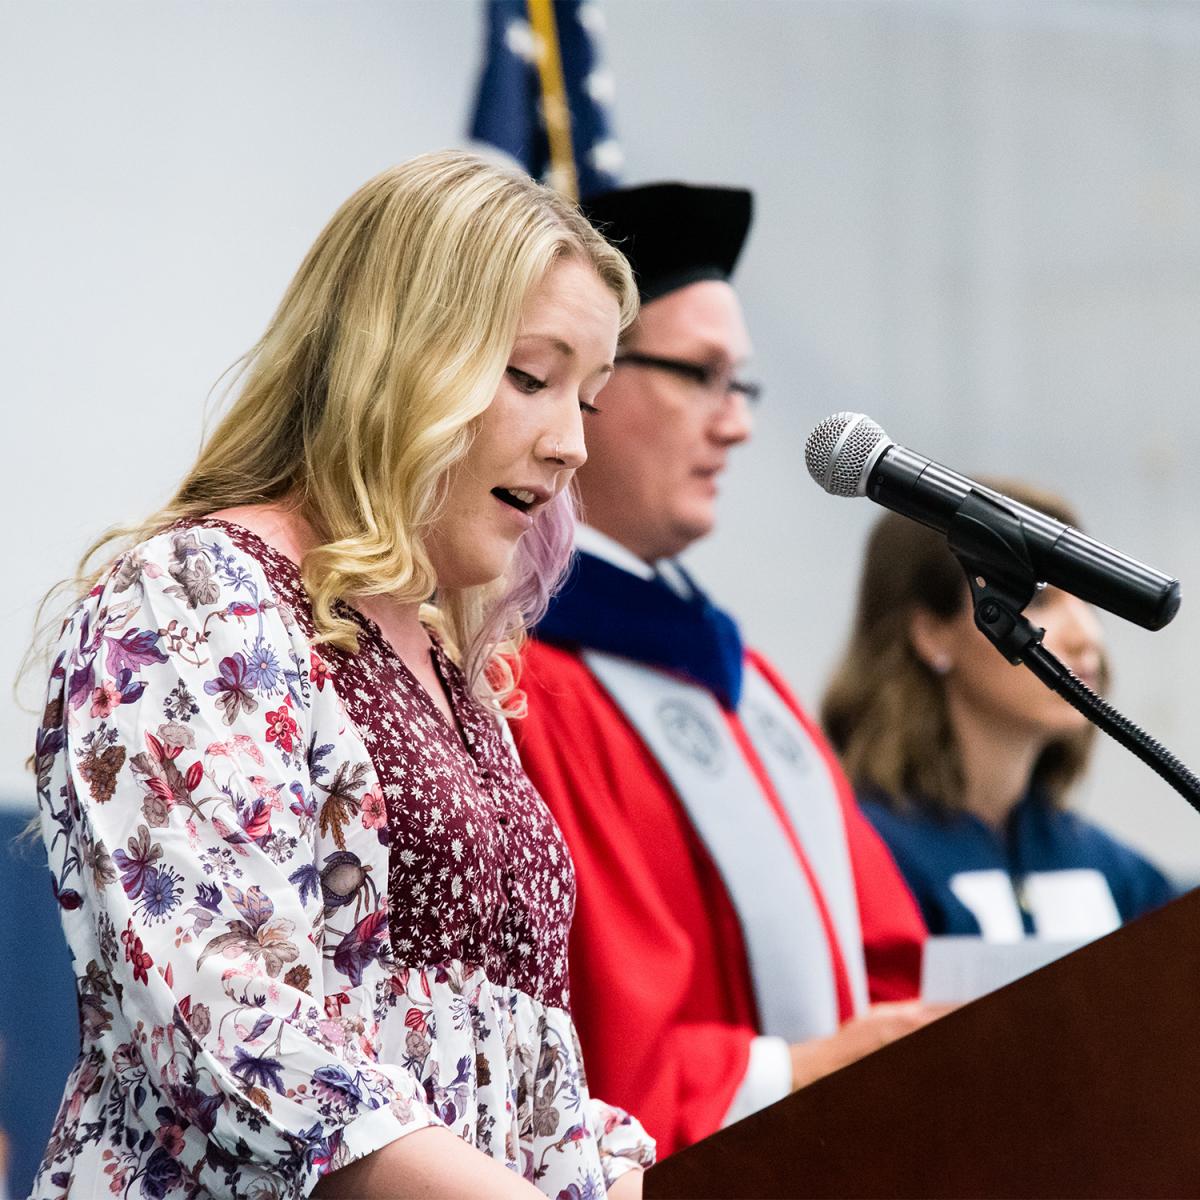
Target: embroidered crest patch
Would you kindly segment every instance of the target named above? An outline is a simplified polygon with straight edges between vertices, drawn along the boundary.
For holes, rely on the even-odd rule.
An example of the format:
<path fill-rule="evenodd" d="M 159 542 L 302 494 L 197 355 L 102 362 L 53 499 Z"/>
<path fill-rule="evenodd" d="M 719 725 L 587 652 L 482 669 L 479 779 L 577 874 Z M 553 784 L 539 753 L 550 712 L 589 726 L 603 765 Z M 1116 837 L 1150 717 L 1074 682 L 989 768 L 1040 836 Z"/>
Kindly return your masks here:
<path fill-rule="evenodd" d="M 725 751 L 720 737 L 709 721 L 696 707 L 682 699 L 673 698 L 662 701 L 657 707 L 656 714 L 671 745 L 707 773 L 715 776 L 722 774 L 725 769 Z"/>

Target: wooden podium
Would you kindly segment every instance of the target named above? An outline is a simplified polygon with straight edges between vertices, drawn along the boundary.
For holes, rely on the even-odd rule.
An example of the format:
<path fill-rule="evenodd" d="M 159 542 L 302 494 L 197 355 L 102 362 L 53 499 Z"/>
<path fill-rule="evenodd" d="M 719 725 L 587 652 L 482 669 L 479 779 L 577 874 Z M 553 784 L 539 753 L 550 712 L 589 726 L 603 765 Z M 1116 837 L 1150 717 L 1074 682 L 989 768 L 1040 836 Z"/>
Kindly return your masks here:
<path fill-rule="evenodd" d="M 718 1198 L 848 1197 L 1200 1197 L 1200 895 L 1200 889 L 761 1111 L 661 1163 L 646 1174 L 646 1200 Z"/>

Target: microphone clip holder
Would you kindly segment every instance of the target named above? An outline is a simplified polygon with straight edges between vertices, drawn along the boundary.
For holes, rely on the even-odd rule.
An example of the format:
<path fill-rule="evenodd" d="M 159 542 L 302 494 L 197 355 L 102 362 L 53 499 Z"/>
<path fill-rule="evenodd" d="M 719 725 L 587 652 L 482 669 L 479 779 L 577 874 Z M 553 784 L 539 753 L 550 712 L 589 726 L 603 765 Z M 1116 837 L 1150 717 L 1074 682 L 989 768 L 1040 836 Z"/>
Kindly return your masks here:
<path fill-rule="evenodd" d="M 1022 663 L 1032 644 L 1040 644 L 1044 632 L 1021 614 L 1040 588 L 1027 548 L 1020 520 L 1005 507 L 988 496 L 972 491 L 961 503 L 947 531 L 948 545 L 965 570 L 972 598 L 975 624 L 1012 664 Z"/>
<path fill-rule="evenodd" d="M 974 490 L 961 502 L 947 530 L 948 545 L 965 570 L 971 593 L 975 624 L 1011 664 L 1023 664 L 1046 686 L 1061 696 L 1093 723 L 1153 769 L 1200 813 L 1200 778 L 1164 746 L 1095 693 L 1042 644 L 1045 630 L 1032 624 L 1022 613 L 1041 587 L 1029 555 L 1020 519 L 1000 502 Z"/>

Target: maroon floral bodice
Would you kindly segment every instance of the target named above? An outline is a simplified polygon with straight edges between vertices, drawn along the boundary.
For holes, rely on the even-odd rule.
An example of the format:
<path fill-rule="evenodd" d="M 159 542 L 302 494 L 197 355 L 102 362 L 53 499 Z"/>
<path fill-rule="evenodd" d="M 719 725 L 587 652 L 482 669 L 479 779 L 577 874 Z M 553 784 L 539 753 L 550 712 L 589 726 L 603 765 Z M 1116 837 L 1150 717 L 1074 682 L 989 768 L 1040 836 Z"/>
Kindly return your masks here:
<path fill-rule="evenodd" d="M 471 695 L 464 675 L 434 637 L 432 656 L 458 725 L 456 731 L 370 619 L 344 605 L 338 611 L 358 625 L 358 654 L 327 644 L 318 646 L 319 657 L 371 756 L 386 804 L 386 823 L 380 826 L 380 840 L 388 844 L 389 929 L 395 961 L 415 967 L 453 960 L 480 966 L 491 981 L 516 988 L 548 1004 L 568 1008 L 567 942 L 574 903 L 574 872 L 564 837 L 511 750 L 494 717 Z M 199 523 L 223 529 L 237 547 L 260 563 L 279 601 L 288 606 L 310 640 L 314 634 L 313 613 L 296 565 L 245 528 L 218 520 Z M 331 788 L 342 782 L 352 794 L 355 780 L 333 778 Z"/>

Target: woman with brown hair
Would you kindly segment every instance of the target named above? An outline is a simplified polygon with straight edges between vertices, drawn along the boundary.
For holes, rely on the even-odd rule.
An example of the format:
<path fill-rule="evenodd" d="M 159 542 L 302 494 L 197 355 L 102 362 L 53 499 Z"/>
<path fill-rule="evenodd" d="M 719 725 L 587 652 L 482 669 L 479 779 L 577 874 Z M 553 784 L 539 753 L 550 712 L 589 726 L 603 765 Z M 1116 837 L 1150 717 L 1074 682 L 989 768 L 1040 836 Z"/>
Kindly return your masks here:
<path fill-rule="evenodd" d="M 888 844 L 918 901 L 932 934 L 980 934 L 994 940 L 1015 940 L 1027 935 L 1064 938 L 1096 936 L 1171 898 L 1173 890 L 1157 869 L 1135 852 L 1063 806 L 1068 790 L 1086 768 L 1095 731 L 1079 713 L 1022 667 L 1010 665 L 975 627 L 967 581 L 943 536 L 897 514 L 884 515 L 869 539 L 850 642 L 826 694 L 821 716 L 866 812 Z M 1027 606 L 1030 621 L 1045 628 L 1044 644 L 1090 687 L 1102 690 L 1108 677 L 1101 627 L 1093 610 L 1071 594 L 1047 586 Z M 1013 483 L 996 483 L 996 489 L 1073 526 L 1078 522 L 1063 500 L 1046 492 Z"/>

